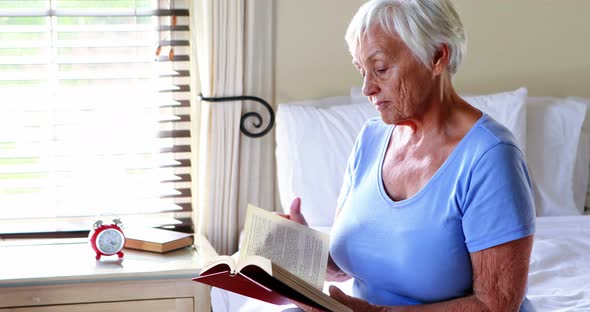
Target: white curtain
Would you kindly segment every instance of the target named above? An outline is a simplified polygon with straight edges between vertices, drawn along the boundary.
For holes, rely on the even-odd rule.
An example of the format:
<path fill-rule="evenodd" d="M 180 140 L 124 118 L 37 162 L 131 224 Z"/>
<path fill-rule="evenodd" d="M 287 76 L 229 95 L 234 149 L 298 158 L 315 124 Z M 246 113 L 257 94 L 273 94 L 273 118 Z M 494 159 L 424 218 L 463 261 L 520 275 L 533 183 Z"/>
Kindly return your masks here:
<path fill-rule="evenodd" d="M 240 133 L 240 119 L 243 111 L 258 111 L 268 123 L 267 113 L 256 103 L 222 102 L 197 102 L 201 122 L 193 129 L 200 132 L 198 138 L 194 140 L 193 159 L 198 162 L 196 175 L 197 179 L 193 192 L 195 198 L 195 223 L 198 232 L 205 235 L 220 254 L 230 254 L 237 250 L 239 233 L 242 227 L 247 203 L 252 203 L 268 209 L 274 209 L 274 165 L 273 161 L 274 131 L 261 138 L 249 138 Z M 205 97 L 218 97 L 242 95 L 254 95 L 272 101 L 272 0 L 198 0 L 193 2 L 193 46 L 197 56 L 200 90 Z M 256 128 L 248 128 L 255 132 Z"/>
<path fill-rule="evenodd" d="M 247 94 L 261 97 L 272 105 L 273 101 L 273 14 L 273 0 L 248 0 L 246 8 L 245 74 L 244 89 Z M 271 131 L 263 137 L 253 138 L 242 136 L 240 157 L 239 202 L 240 207 L 239 224 L 243 226 L 245 215 L 245 207 L 250 203 L 268 210 L 275 210 L 276 179 L 274 150 L 275 142 L 275 132 Z M 263 119 L 262 128 L 266 127 L 269 118 L 268 113 L 260 104 L 253 102 L 245 102 L 243 107 L 245 112 L 258 112 Z"/>

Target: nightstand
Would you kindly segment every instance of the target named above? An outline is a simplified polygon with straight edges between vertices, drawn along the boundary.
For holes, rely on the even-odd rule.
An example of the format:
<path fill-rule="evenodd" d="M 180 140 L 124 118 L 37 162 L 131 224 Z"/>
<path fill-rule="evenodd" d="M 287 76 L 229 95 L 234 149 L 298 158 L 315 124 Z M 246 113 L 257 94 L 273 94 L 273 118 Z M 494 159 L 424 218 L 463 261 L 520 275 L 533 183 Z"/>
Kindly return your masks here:
<path fill-rule="evenodd" d="M 100 261 L 96 261 L 94 252 L 85 239 L 75 240 L 54 241 L 50 244 L 20 244 L 13 242 L 0 247 L 0 312 L 16 312 L 123 311 L 161 312 L 170 311 L 185 312 L 210 311 L 210 287 L 200 283 L 193 282 L 191 278 L 199 274 L 204 258 L 193 246 L 164 254 L 160 254 L 124 249 L 125 256 L 121 261 L 115 256 L 105 257 Z M 196 237 L 195 242 L 206 240 Z"/>

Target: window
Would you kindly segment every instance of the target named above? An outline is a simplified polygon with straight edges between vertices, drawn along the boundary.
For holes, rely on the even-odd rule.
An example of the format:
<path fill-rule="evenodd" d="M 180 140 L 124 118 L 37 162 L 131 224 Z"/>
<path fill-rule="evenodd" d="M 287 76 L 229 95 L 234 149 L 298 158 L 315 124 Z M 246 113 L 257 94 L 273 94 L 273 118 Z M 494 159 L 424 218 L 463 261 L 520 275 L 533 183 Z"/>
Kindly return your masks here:
<path fill-rule="evenodd" d="M 190 216 L 192 209 L 190 187 L 190 110 L 189 13 L 187 0 L 2 0 L 0 4 L 0 154 L 0 234 L 72 231 L 86 230 L 95 217 L 117 215 L 126 223 L 173 226 L 186 230 L 191 228 Z"/>

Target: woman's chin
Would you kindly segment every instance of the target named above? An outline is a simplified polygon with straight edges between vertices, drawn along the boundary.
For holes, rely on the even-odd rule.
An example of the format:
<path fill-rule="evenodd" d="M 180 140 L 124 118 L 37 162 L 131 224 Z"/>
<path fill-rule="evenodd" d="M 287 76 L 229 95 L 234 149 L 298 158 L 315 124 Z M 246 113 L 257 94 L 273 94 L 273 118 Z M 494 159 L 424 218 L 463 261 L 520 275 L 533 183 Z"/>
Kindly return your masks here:
<path fill-rule="evenodd" d="M 390 115 L 392 114 L 385 114 L 382 112 L 380 112 L 380 116 L 383 122 L 383 123 L 391 125 L 402 125 L 408 120 L 392 116 Z"/>

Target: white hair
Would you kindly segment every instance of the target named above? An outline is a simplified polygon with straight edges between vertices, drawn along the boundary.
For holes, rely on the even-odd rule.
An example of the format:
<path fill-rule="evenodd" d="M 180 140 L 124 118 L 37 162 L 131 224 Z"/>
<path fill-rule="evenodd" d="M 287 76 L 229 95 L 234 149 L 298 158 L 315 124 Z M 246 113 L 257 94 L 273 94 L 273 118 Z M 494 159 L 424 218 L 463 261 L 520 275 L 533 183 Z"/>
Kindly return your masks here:
<path fill-rule="evenodd" d="M 413 53 L 426 67 L 431 68 L 431 63 L 441 44 L 446 44 L 449 49 L 449 61 L 447 69 L 451 75 L 455 74 L 466 52 L 466 38 L 462 23 L 459 16 L 450 0 L 370 0 L 361 6 L 351 21 L 346 32 L 345 38 L 352 55 L 361 43 L 361 37 L 365 36 L 370 26 L 377 25 L 384 31 L 392 35 L 397 34 Z"/>

